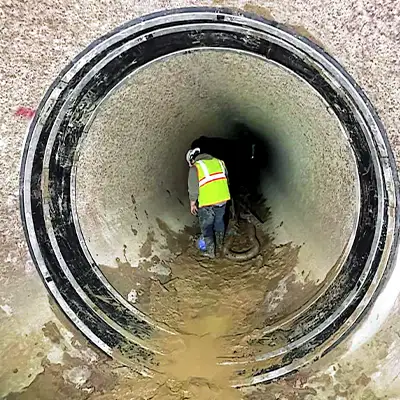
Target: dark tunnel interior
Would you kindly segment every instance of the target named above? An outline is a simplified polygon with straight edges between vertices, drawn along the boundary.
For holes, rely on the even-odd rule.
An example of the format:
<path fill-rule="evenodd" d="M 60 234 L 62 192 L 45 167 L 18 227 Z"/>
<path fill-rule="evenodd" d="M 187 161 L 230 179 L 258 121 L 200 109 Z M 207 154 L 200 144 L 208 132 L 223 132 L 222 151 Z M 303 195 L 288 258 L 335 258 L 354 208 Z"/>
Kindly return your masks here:
<path fill-rule="evenodd" d="M 261 179 L 264 174 L 271 176 L 274 170 L 274 153 L 271 146 L 265 138 L 263 139 L 261 134 L 254 131 L 244 124 L 237 123 L 232 126 L 232 132 L 230 138 L 212 137 L 202 136 L 192 142 L 191 148 L 200 148 L 201 152 L 209 154 L 224 161 L 228 169 L 230 190 L 233 201 L 238 208 L 239 204 L 246 208 L 262 223 L 266 222 L 268 217 L 268 211 L 267 200 L 262 192 L 261 183 Z"/>

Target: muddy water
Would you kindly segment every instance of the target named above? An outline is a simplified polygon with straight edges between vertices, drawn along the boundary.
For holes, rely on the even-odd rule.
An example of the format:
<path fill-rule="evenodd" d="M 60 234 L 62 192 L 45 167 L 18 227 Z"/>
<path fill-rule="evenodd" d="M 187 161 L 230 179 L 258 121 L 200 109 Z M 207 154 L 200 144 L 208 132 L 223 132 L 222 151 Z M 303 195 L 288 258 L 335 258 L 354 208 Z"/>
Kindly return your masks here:
<path fill-rule="evenodd" d="M 207 315 L 203 317 L 190 319 L 186 322 L 184 327 L 187 333 L 181 334 L 177 337 L 168 340 L 163 348 L 168 352 L 166 356 L 160 360 L 160 372 L 171 381 L 175 382 L 180 389 L 181 394 L 188 398 L 207 399 L 241 399 L 242 397 L 239 391 L 229 387 L 229 379 L 233 371 L 218 365 L 218 357 L 224 349 L 224 342 L 223 337 L 230 331 L 233 322 L 229 314 L 221 313 L 221 315 Z"/>
<path fill-rule="evenodd" d="M 128 262 L 117 259 L 118 268 L 101 267 L 107 277 L 122 294 L 128 298 L 133 287 L 136 291 L 135 305 L 156 320 L 170 326 L 178 334 L 152 338 L 154 346 L 162 350 L 164 355 L 158 357 L 153 378 L 146 378 L 100 354 L 98 361 L 89 364 L 81 359 L 63 352 L 67 343 L 53 326 L 45 326 L 43 331 L 60 349 L 63 358 L 61 363 L 52 364 L 44 356 L 43 363 L 44 372 L 37 377 L 32 384 L 20 393 L 11 394 L 8 399 L 75 400 L 174 400 L 191 399 L 206 400 L 221 399 L 232 400 L 256 398 L 273 398 L 263 393 L 259 397 L 231 388 L 232 383 L 238 380 L 238 369 L 231 365 L 221 365 L 225 360 L 250 357 L 266 348 L 256 342 L 264 327 L 270 323 L 271 314 L 266 311 L 266 306 L 271 303 L 270 294 L 275 293 L 283 278 L 290 275 L 296 265 L 299 248 L 289 244 L 276 246 L 270 237 L 262 233 L 262 228 L 258 225 L 257 234 L 261 249 L 259 256 L 249 261 L 237 263 L 223 259 L 211 260 L 203 259 L 196 249 L 194 239 L 188 247 L 190 235 L 186 234 L 181 240 L 174 234 L 174 248 L 179 255 L 169 262 L 163 261 L 150 251 L 145 252 L 149 257 L 136 268 L 132 268 Z M 251 244 L 246 236 L 239 233 L 233 244 L 235 251 L 246 250 Z M 294 290 L 289 296 L 296 302 L 296 294 Z M 147 245 L 151 247 L 151 237 Z"/>
<path fill-rule="evenodd" d="M 181 254 L 167 265 L 171 272 L 168 277 L 148 273 L 154 264 L 161 260 L 151 257 L 138 268 L 133 268 L 121 263 L 118 269 L 102 268 L 109 279 L 125 296 L 133 286 L 138 288 L 138 296 L 135 305 L 153 319 L 170 327 L 178 335 L 153 339 L 155 346 L 163 351 L 164 355 L 159 357 L 156 378 L 160 380 L 154 399 L 170 398 L 175 399 L 194 398 L 199 399 L 242 399 L 241 391 L 231 388 L 232 382 L 238 380 L 238 373 L 234 367 L 218 364 L 226 360 L 249 357 L 263 349 L 249 348 L 249 343 L 256 340 L 269 320 L 264 308 L 266 297 L 270 290 L 276 288 L 283 276 L 289 275 L 296 265 L 299 248 L 289 244 L 276 246 L 271 238 L 263 233 L 258 225 L 257 234 L 261 250 L 256 258 L 243 262 L 234 262 L 224 259 L 207 260 L 202 257 L 193 244 L 188 247 L 186 237 L 184 249 Z M 242 231 L 233 242 L 234 251 L 246 251 L 251 243 L 243 232 L 249 231 L 245 226 L 241 226 Z"/>

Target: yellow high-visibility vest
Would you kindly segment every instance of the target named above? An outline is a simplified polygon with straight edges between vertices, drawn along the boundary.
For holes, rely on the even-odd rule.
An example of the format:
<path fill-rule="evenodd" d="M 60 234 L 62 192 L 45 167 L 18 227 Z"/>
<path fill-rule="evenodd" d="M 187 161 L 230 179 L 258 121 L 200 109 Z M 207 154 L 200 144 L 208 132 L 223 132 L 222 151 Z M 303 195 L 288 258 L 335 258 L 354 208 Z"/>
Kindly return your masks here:
<path fill-rule="evenodd" d="M 223 161 L 213 158 L 214 159 L 196 161 L 195 164 L 197 170 L 199 183 L 199 198 L 198 196 L 199 207 L 209 206 L 225 202 L 231 199 Z"/>

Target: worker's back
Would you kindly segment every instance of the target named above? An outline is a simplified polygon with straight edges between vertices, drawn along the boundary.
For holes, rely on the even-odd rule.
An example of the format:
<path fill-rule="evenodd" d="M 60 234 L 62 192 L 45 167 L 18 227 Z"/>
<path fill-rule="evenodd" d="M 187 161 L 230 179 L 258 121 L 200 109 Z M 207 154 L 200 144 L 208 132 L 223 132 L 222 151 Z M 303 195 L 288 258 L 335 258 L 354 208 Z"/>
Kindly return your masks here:
<path fill-rule="evenodd" d="M 204 207 L 224 203 L 231 199 L 227 179 L 227 171 L 224 162 L 216 158 L 211 158 L 201 159 L 200 155 L 196 160 L 194 164 L 197 170 L 199 189 L 199 198 L 198 196 L 199 207 Z"/>

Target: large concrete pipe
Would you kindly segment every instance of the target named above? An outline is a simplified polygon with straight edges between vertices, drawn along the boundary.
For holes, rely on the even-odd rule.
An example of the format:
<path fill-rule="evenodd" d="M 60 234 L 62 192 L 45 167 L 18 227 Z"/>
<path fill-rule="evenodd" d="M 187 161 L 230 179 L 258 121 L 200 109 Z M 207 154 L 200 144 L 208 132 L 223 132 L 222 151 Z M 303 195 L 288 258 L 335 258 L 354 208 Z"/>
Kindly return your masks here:
<path fill-rule="evenodd" d="M 392 271 L 398 244 L 398 185 L 395 164 L 383 127 L 368 99 L 347 72 L 317 45 L 284 26 L 257 16 L 225 9 L 189 8 L 153 14 L 128 23 L 93 43 L 64 69 L 46 94 L 30 127 L 23 156 L 21 172 L 21 213 L 30 250 L 45 284 L 67 316 L 95 345 L 113 357 L 146 373 L 152 367 L 156 349 L 152 344 L 153 336 L 175 334 L 172 330 L 126 300 L 116 282 L 105 279 L 103 266 L 112 266 L 122 261 L 135 266 L 147 256 L 140 252 L 150 233 L 154 244 L 151 255 L 161 259 L 173 256 L 165 230 L 175 235 L 194 223 L 187 206 L 185 150 L 201 135 L 230 138 L 236 124 L 243 124 L 257 134 L 257 139 L 268 155 L 268 160 L 260 169 L 260 187 L 270 209 L 270 218 L 262 225 L 265 232 L 273 235 L 275 243 L 293 242 L 299 248 L 298 261 L 282 280 L 295 286 L 313 282 L 293 300 L 290 292 L 280 299 L 281 307 L 262 328 L 259 343 L 266 344 L 258 353 L 239 359 L 227 357 L 224 363 L 237 366 L 238 375 L 234 387 L 270 381 L 294 371 L 335 347 L 361 319 Z M 267 340 L 280 334 L 280 341 Z M 287 279 L 296 275 L 296 282 Z"/>

